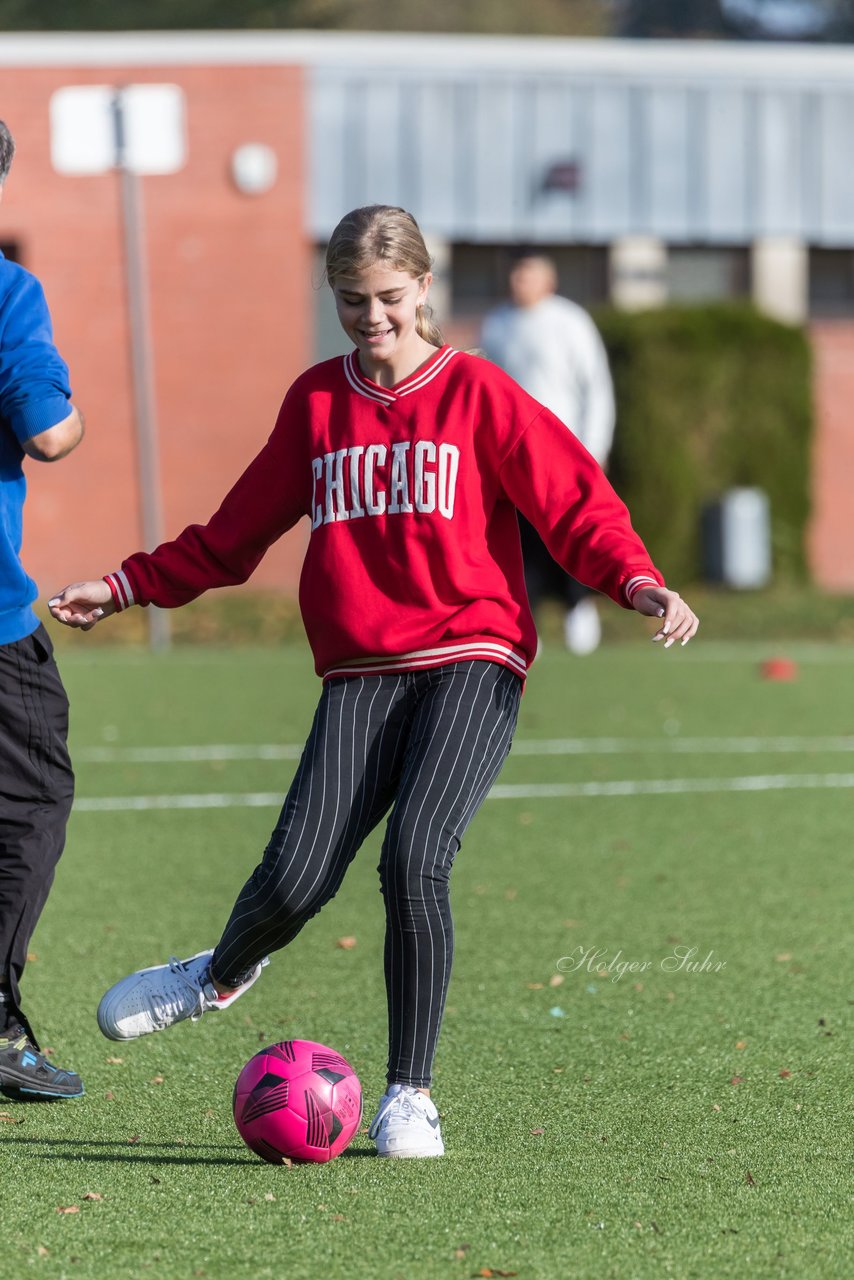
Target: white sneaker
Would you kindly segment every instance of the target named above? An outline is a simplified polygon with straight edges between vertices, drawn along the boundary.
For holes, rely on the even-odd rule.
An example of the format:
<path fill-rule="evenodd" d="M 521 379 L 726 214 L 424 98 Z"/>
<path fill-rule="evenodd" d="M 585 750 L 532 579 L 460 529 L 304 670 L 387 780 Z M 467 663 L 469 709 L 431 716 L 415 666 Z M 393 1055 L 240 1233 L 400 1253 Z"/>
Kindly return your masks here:
<path fill-rule="evenodd" d="M 207 1010 L 227 1008 L 253 984 L 269 961 L 265 956 L 248 981 L 235 991 L 225 996 L 218 994 L 211 981 L 210 966 L 213 950 L 206 950 L 184 961 L 173 958 L 167 964 L 138 971 L 121 980 L 108 990 L 102 998 L 97 1011 L 98 1024 L 103 1034 L 113 1040 L 130 1040 L 168 1027 L 188 1018 L 196 1022 Z"/>
<path fill-rule="evenodd" d="M 444 1154 L 438 1111 L 430 1098 L 417 1089 L 407 1085 L 393 1084 L 388 1087 L 369 1129 L 369 1136 L 375 1140 L 379 1156 L 406 1158 L 437 1157 Z"/>
<path fill-rule="evenodd" d="M 567 612 L 564 622 L 564 633 L 566 648 L 574 654 L 581 656 L 590 654 L 598 648 L 601 638 L 601 623 L 596 605 L 592 599 L 585 599 Z"/>

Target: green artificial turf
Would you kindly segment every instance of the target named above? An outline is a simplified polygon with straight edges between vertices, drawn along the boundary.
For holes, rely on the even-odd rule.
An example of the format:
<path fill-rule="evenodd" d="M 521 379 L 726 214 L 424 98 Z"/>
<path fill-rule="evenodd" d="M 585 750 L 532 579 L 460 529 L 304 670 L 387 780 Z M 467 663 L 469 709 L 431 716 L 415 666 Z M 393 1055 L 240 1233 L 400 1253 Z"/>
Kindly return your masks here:
<path fill-rule="evenodd" d="M 854 736 L 853 656 L 841 647 L 788 647 L 799 678 L 785 683 L 761 678 L 767 646 L 696 644 L 666 655 L 650 647 L 640 626 L 637 641 L 579 660 L 549 649 L 528 681 L 516 749 L 460 852 L 452 882 L 458 949 L 434 1081 L 448 1155 L 440 1161 L 377 1161 L 363 1132 L 341 1159 L 325 1166 L 268 1167 L 244 1148 L 230 1118 L 231 1087 L 242 1065 L 259 1047 L 287 1036 L 321 1040 L 344 1052 L 361 1076 L 368 1118 L 385 1083 L 385 1014 L 376 832 L 352 868 L 340 893 L 233 1010 L 124 1046 L 100 1038 L 93 1012 L 104 987 L 133 968 L 212 945 L 276 818 L 274 807 L 98 812 L 85 802 L 112 797 L 283 793 L 294 766 L 290 759 L 142 760 L 127 757 L 138 747 L 301 744 L 319 691 L 304 649 L 179 650 L 165 656 L 64 645 L 60 656 L 72 703 L 80 804 L 25 978 L 28 1011 L 60 1063 L 84 1075 L 87 1098 L 59 1105 L 0 1102 L 3 1243 L 0 1276 L 274 1278 L 414 1280 L 512 1274 L 528 1280 L 849 1276 L 853 1244 L 850 1213 L 850 846 Z M 682 794 L 517 795 L 511 787 L 673 783 L 710 788 Z M 723 779 L 811 774 L 813 788 L 727 791 Z M 692 947 L 695 972 L 678 963 Z"/>

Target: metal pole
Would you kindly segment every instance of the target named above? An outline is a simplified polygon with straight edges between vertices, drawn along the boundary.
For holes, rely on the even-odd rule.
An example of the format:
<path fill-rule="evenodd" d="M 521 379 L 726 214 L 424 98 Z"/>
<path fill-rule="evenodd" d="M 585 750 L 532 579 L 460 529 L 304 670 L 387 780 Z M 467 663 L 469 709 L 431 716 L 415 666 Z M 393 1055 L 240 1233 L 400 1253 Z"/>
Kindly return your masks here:
<path fill-rule="evenodd" d="M 163 539 L 163 528 L 154 383 L 154 370 L 148 297 L 143 200 L 139 176 L 126 165 L 123 95 L 119 89 L 113 99 L 117 167 L 120 175 L 125 255 L 126 279 L 139 485 L 143 540 L 146 550 L 153 550 Z M 171 625 L 168 612 L 148 606 L 149 645 L 154 650 L 168 649 L 171 641 Z"/>

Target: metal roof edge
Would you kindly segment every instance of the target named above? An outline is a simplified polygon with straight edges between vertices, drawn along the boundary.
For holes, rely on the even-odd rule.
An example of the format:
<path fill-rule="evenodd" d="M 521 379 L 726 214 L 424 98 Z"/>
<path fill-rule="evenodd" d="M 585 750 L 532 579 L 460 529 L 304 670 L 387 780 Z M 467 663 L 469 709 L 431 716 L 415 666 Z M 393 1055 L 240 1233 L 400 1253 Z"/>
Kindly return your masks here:
<path fill-rule="evenodd" d="M 413 71 L 447 70 L 562 71 L 598 75 L 703 74 L 713 78 L 747 77 L 756 80 L 854 78 L 854 47 L 829 45 L 570 38 L 529 36 L 260 30 L 230 31 L 49 33 L 4 33 L 0 39 L 0 66 L 27 68 L 64 67 L 218 65 L 301 65 L 313 68 L 396 66 Z"/>

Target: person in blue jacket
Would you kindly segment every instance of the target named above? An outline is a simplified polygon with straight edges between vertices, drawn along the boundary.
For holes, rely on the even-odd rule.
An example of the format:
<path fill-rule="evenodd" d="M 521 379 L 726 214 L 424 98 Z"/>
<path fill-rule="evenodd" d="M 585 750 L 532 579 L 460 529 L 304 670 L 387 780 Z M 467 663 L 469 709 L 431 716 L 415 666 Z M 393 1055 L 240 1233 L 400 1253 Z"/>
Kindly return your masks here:
<path fill-rule="evenodd" d="M 26 481 L 22 464 L 25 456 L 46 463 L 66 457 L 79 443 L 84 432 L 81 414 L 71 403 L 67 367 L 54 346 L 50 316 L 41 285 L 31 273 L 0 255 L 0 1092 L 21 1101 L 75 1097 L 84 1093 L 79 1075 L 55 1066 L 42 1052 L 21 1006 L 20 983 L 32 934 L 46 900 L 65 841 L 65 829 L 72 802 L 74 779 L 67 747 L 68 705 L 48 634 L 31 609 L 38 590 L 20 562 Z M 14 153 L 14 142 L 6 125 L 0 120 L 0 199 Z"/>

